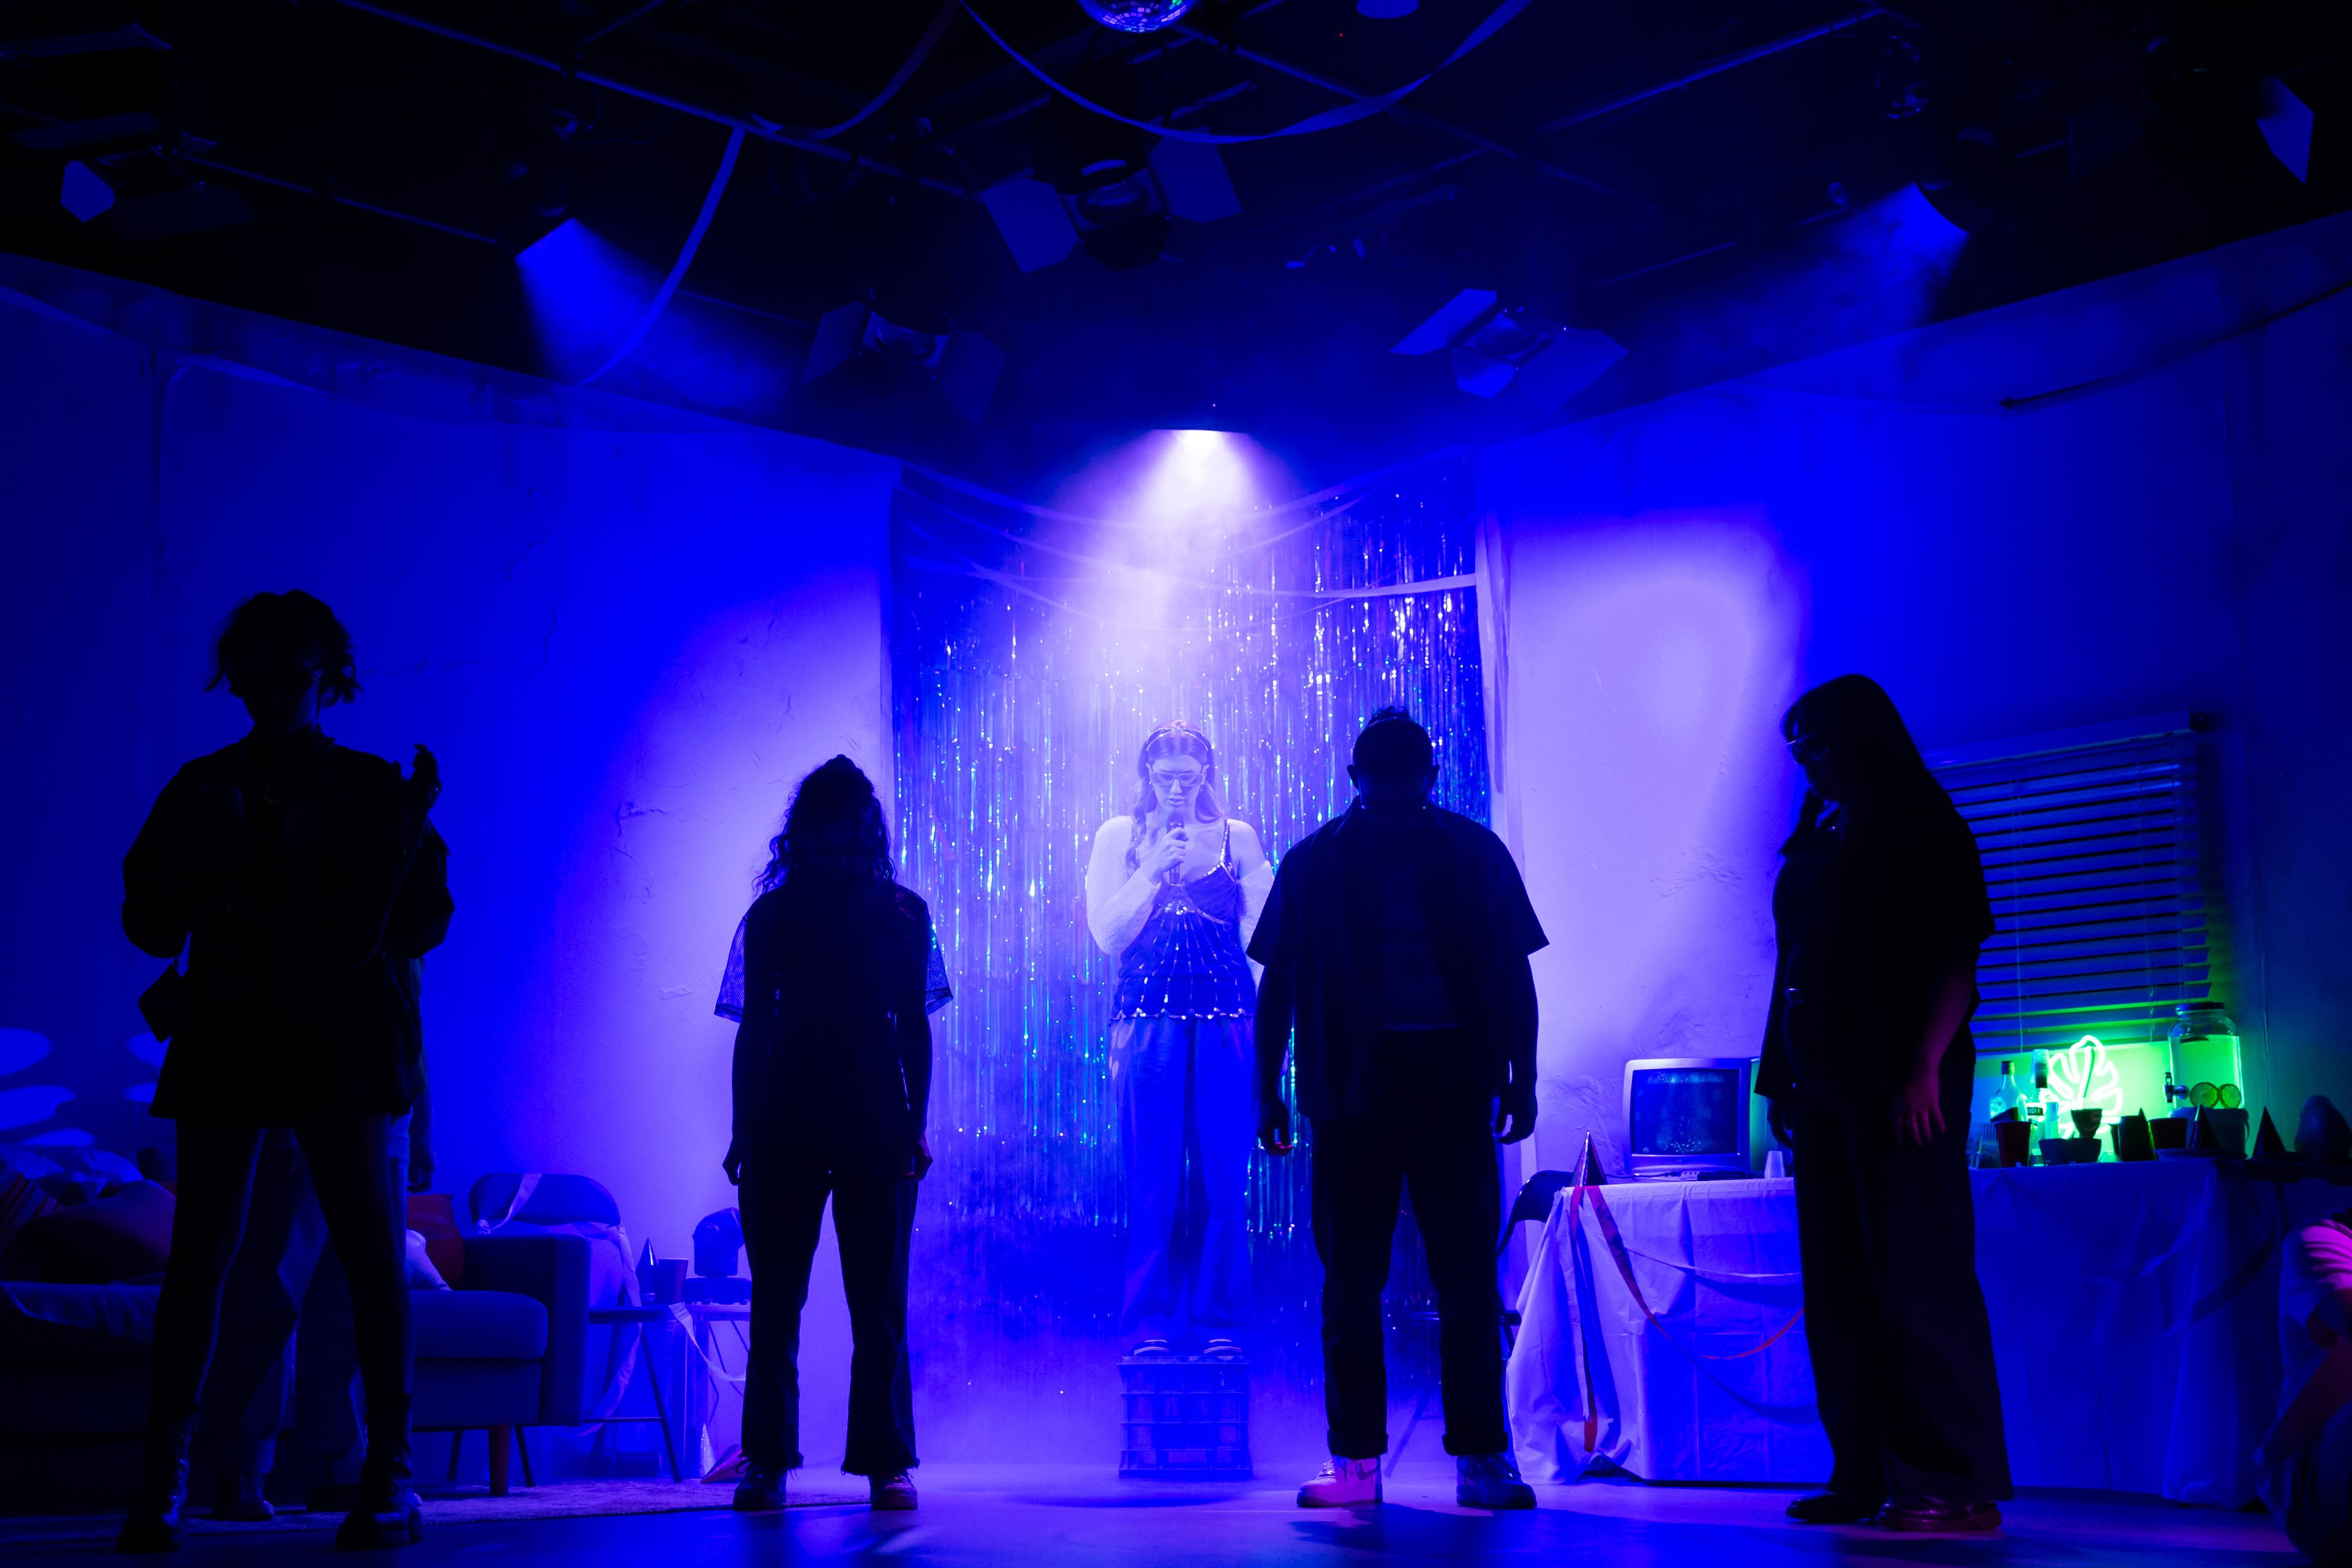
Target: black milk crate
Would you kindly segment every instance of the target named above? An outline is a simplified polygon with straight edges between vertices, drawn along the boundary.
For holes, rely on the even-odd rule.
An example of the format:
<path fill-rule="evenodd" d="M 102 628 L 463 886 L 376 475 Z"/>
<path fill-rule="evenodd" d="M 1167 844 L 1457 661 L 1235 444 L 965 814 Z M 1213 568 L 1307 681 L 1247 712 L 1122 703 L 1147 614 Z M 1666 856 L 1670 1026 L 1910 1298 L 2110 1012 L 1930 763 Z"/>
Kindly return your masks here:
<path fill-rule="evenodd" d="M 1192 1357 L 1139 1359 L 1129 1357 L 1120 1361 L 1124 1409 L 1120 1476 L 1128 1478 L 1247 1479 L 1253 1476 L 1248 1433 L 1248 1363 Z"/>

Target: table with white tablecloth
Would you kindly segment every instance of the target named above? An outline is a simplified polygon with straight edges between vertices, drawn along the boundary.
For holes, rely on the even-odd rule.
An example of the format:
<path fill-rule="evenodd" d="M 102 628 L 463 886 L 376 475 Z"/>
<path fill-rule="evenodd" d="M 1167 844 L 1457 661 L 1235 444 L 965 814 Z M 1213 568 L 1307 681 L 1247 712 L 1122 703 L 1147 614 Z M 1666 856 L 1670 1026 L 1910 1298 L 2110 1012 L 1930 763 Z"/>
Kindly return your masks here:
<path fill-rule="evenodd" d="M 2318 1180 L 2269 1182 L 2221 1161 L 2168 1161 L 1975 1171 L 1978 1270 L 1990 1309 L 2009 1448 L 2016 1485 L 2133 1491 L 2234 1508 L 2253 1498 L 2252 1454 L 2273 1418 L 2282 1372 L 2276 1310 L 2279 1246 L 2290 1227 L 2352 1205 L 2352 1191 Z M 1831 1463 L 1817 1416 L 1802 1317 L 1792 1181 L 1625 1183 L 1563 1192 L 1531 1247 L 1507 1379 L 1512 1430 L 1522 1464 L 1535 1479 L 1570 1479 L 1606 1461 L 1646 1480 L 1820 1483 Z"/>

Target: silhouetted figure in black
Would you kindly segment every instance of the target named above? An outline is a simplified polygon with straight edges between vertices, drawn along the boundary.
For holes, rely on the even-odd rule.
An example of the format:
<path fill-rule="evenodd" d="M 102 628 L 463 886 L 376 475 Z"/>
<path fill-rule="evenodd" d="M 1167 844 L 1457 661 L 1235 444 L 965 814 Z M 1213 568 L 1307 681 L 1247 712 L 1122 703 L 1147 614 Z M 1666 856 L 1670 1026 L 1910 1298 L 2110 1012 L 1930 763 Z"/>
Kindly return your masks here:
<path fill-rule="evenodd" d="M 183 1541 L 189 1442 L 218 1328 L 223 1286 L 238 1247 L 268 1129 L 292 1129 L 350 1283 L 369 1434 L 361 1495 L 338 1540 L 362 1547 L 415 1539 L 422 1526 L 411 1479 L 408 1424 L 412 1352 L 402 1204 L 389 1154 L 389 1123 L 410 1110 L 422 1082 L 418 959 L 443 938 L 450 913 L 444 847 L 425 818 L 439 789 L 437 764 L 421 745 L 408 779 L 393 762 L 338 746 L 319 729 L 320 709 L 358 691 L 348 634 L 323 603 L 298 592 L 257 595 L 238 606 L 216 641 L 214 685 L 226 681 L 254 721 L 246 739 L 183 767 L 163 791 L 125 861 L 124 930 L 138 946 L 160 957 L 187 956 L 184 976 L 169 972 L 142 1002 L 159 1037 L 169 1037 L 152 1113 L 178 1121 L 178 1191 L 172 1247 L 156 1313 L 148 1447 L 140 1498 L 120 1538 L 125 1551 L 169 1550 Z"/>
<path fill-rule="evenodd" d="M 799 784 L 760 885 L 764 889 L 739 927 L 717 1011 L 740 1020 L 733 1061 L 733 1137 L 723 1165 L 740 1190 L 740 1213 L 754 1279 L 741 1437 L 748 1468 L 733 1499 L 739 1510 L 782 1508 L 786 1471 L 802 1464 L 797 1359 L 801 1318 L 826 1200 L 830 1195 L 854 1341 L 845 1471 L 867 1477 L 875 1509 L 912 1510 L 918 1500 L 908 1472 L 916 1465 L 906 1326 L 908 1253 L 918 1184 L 932 1163 L 924 1131 L 932 1065 L 929 1015 L 950 1000 L 925 901 L 895 882 L 881 809 L 869 781 L 846 756 L 834 757 Z"/>
<path fill-rule="evenodd" d="M 1846 675 L 1806 693 L 1786 713 L 1782 731 L 1809 786 L 1773 896 L 1779 959 L 1757 1089 L 1770 1101 L 1775 1131 L 1792 1136 L 1807 1337 L 1820 1410 L 1835 1461 L 1827 1491 L 1790 1504 L 1789 1516 L 1803 1522 L 1877 1522 L 1902 1530 L 1979 1530 L 1999 1525 L 1998 1500 L 2012 1495 L 1988 1317 L 1973 1263 L 1975 1237 L 1966 1149 L 1975 1064 L 1971 1034 L 1979 948 L 1994 929 L 1977 845 L 1884 691 L 1867 678 Z"/>
<path fill-rule="evenodd" d="M 1249 951 L 1265 967 L 1255 1023 L 1261 1142 L 1277 1156 L 1290 1150 L 1288 1111 L 1280 1096 L 1284 1058 L 1296 1026 L 1298 1106 L 1313 1123 L 1312 1209 L 1317 1246 L 1326 1269 L 1322 1326 L 1331 1460 L 1298 1494 L 1302 1507 L 1378 1503 L 1387 1409 L 1381 1304 L 1402 1194 L 1408 1188 L 1438 1302 L 1445 1448 L 1457 1458 L 1457 1497 L 1466 1507 L 1528 1508 L 1535 1503 L 1511 1457 L 1502 1392 L 1501 1314 L 1495 1255 L 1502 1212 L 1496 1142 L 1525 1140 L 1535 1126 L 1536 1000 L 1528 956 L 1547 944 L 1509 853 L 1487 828 L 1430 803 L 1436 771 L 1428 732 L 1399 710 L 1378 712 L 1357 739 L 1349 773 L 1360 794 L 1349 809 L 1285 855 Z"/>
<path fill-rule="evenodd" d="M 364 1401 L 357 1367 L 353 1310 L 349 1281 L 331 1244 L 306 1161 L 289 1129 L 272 1129 L 265 1141 L 240 1245 L 223 1289 L 219 1333 L 200 1409 L 197 1452 L 208 1458 L 214 1483 L 213 1519 L 258 1523 L 275 1516 L 265 1486 L 278 1459 L 278 1439 L 289 1408 L 296 1412 L 295 1427 L 310 1510 L 349 1510 L 357 1500 L 365 1449 Z M 420 1192 L 431 1177 L 426 1093 L 421 1090 L 415 1110 L 389 1124 L 387 1153 L 395 1191 Z"/>

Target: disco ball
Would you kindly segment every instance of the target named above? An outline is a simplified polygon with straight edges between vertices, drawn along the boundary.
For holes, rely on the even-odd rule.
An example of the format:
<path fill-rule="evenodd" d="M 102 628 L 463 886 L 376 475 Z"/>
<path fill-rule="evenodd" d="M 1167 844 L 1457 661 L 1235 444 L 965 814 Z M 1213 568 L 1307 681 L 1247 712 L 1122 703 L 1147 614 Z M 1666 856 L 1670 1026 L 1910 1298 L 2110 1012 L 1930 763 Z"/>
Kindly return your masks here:
<path fill-rule="evenodd" d="M 1190 11 L 1194 0 L 1078 0 L 1078 4 L 1094 19 L 1105 26 L 1132 34 L 1149 34 L 1173 25 Z"/>

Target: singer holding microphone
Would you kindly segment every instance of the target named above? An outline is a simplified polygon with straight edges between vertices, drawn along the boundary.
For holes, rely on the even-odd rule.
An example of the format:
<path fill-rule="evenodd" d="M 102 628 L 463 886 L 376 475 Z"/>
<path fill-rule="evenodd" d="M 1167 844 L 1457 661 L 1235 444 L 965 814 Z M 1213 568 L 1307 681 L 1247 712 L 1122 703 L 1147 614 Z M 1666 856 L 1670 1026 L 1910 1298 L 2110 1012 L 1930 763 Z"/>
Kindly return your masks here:
<path fill-rule="evenodd" d="M 1274 876 L 1255 830 L 1223 812 L 1213 746 L 1200 728 L 1179 721 L 1153 730 L 1138 756 L 1139 795 L 1131 812 L 1106 822 L 1096 836 L 1087 879 L 1087 921 L 1094 941 L 1118 963 L 1110 1056 L 1128 1184 L 1129 1227 L 1121 1326 L 1139 1357 L 1175 1356 L 1180 1340 L 1222 1360 L 1244 1353 L 1235 1336 L 1248 1313 L 1249 1258 L 1244 1200 L 1255 1121 L 1252 1024 L 1256 987 L 1245 950 Z M 1187 1185 L 1206 1214 L 1187 1224 Z M 1188 1184 L 1187 1154 L 1198 1164 Z"/>

